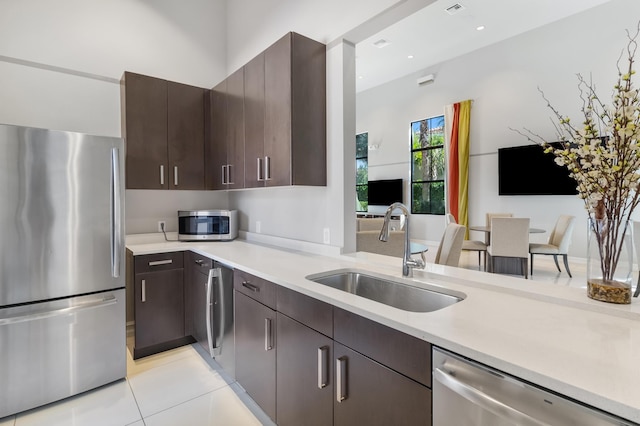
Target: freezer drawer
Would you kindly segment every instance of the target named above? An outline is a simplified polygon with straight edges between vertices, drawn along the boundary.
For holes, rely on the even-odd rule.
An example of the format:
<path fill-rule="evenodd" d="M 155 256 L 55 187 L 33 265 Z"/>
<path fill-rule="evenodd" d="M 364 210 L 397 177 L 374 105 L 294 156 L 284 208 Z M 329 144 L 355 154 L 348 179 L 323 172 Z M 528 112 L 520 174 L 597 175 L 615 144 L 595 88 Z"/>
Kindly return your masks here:
<path fill-rule="evenodd" d="M 0 309 L 0 346 L 2 353 L 0 369 L 0 418 L 77 394 L 126 377 L 125 289 L 119 289 L 90 295 L 15 307 Z"/>

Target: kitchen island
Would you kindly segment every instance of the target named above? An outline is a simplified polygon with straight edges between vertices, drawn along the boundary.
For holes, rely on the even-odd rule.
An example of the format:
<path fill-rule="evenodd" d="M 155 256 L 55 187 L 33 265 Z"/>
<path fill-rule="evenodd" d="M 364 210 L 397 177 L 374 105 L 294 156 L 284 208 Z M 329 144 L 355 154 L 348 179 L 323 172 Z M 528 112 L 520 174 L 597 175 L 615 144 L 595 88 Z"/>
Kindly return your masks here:
<path fill-rule="evenodd" d="M 472 359 L 578 401 L 635 422 L 640 421 L 640 304 L 635 299 L 631 305 L 612 305 L 588 300 L 585 290 L 563 287 L 511 277 L 430 264 L 423 270 L 414 270 L 415 286 L 466 294 L 464 301 L 428 314 L 404 311 L 310 281 L 305 276 L 341 269 L 354 269 L 401 278 L 401 259 L 367 253 L 333 256 L 270 247 L 241 240 L 222 243 L 192 243 L 156 241 L 156 234 L 150 238 L 134 236 L 127 239 L 127 248 L 135 255 L 189 250 L 210 257 L 264 279 L 351 312 Z"/>

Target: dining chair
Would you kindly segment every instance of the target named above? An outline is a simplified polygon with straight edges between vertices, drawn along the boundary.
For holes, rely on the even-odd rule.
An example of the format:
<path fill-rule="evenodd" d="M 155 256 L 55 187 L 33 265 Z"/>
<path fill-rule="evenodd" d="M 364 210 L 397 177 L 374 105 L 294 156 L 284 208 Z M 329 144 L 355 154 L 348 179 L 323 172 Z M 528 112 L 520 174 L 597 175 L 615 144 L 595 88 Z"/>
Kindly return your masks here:
<path fill-rule="evenodd" d="M 527 279 L 528 277 L 529 237 L 529 232 L 530 218 L 494 217 L 491 221 L 491 243 L 487 248 L 489 273 L 496 271 L 496 260 L 508 258 L 519 260 L 520 270 Z"/>
<path fill-rule="evenodd" d="M 449 223 L 446 227 L 436 254 L 435 263 L 450 266 L 458 266 L 464 238 L 466 231 L 466 227 L 455 223 Z"/>
<path fill-rule="evenodd" d="M 486 245 L 484 242 L 477 240 L 471 240 L 463 239 L 461 251 L 478 251 L 478 266 L 479 270 L 483 270 L 481 260 L 481 256 L 484 252 L 485 261 L 484 263 L 485 265 L 484 270 L 486 270 Z M 446 225 L 452 223 L 456 224 L 457 222 L 455 218 L 450 212 L 445 215 L 445 219 Z"/>
<path fill-rule="evenodd" d="M 491 231 L 492 223 L 492 219 L 498 217 L 513 217 L 513 213 L 486 213 L 486 226 L 489 230 L 489 232 L 485 233 L 485 244 L 488 246 L 490 243 Z"/>
<path fill-rule="evenodd" d="M 563 262 L 568 275 L 572 277 L 569 267 L 567 258 L 573 229 L 575 220 L 575 216 L 567 215 L 561 215 L 556 222 L 554 228 L 551 232 L 547 243 L 529 243 L 530 265 L 531 275 L 533 275 L 533 264 L 534 254 L 547 255 L 552 255 L 556 266 L 559 272 L 561 271 L 558 261 L 559 254 L 563 257 Z"/>
<path fill-rule="evenodd" d="M 450 213 L 446 213 L 445 216 L 445 225 L 447 225 L 451 223 L 457 224 L 457 221 L 454 215 Z"/>

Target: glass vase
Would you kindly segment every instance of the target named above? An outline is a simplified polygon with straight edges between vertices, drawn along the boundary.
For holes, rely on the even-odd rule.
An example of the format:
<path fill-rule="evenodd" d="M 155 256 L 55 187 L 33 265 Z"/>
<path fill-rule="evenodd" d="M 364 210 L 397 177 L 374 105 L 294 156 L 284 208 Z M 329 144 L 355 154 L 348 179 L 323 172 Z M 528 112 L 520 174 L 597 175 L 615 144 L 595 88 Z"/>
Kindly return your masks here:
<path fill-rule="evenodd" d="M 630 304 L 632 293 L 633 265 L 633 247 L 631 227 L 630 221 L 623 221 L 618 227 L 613 223 L 608 223 L 606 219 L 600 220 L 589 218 L 589 231 L 587 265 L 587 285 L 588 297 L 595 300 L 619 304 Z"/>

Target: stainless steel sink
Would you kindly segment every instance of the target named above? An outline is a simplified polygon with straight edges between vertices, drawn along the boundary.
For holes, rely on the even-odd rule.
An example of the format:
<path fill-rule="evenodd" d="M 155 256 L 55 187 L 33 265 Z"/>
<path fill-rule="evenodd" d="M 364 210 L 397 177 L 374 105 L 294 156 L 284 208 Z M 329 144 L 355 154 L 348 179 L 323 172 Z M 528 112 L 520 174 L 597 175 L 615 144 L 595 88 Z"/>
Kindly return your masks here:
<path fill-rule="evenodd" d="M 461 301 L 467 296 L 462 293 L 450 291 L 455 294 L 450 294 L 411 285 L 411 281 L 357 270 L 338 270 L 306 276 L 307 279 L 324 285 L 344 291 L 381 303 L 403 310 L 415 312 L 432 312 L 446 307 Z"/>

